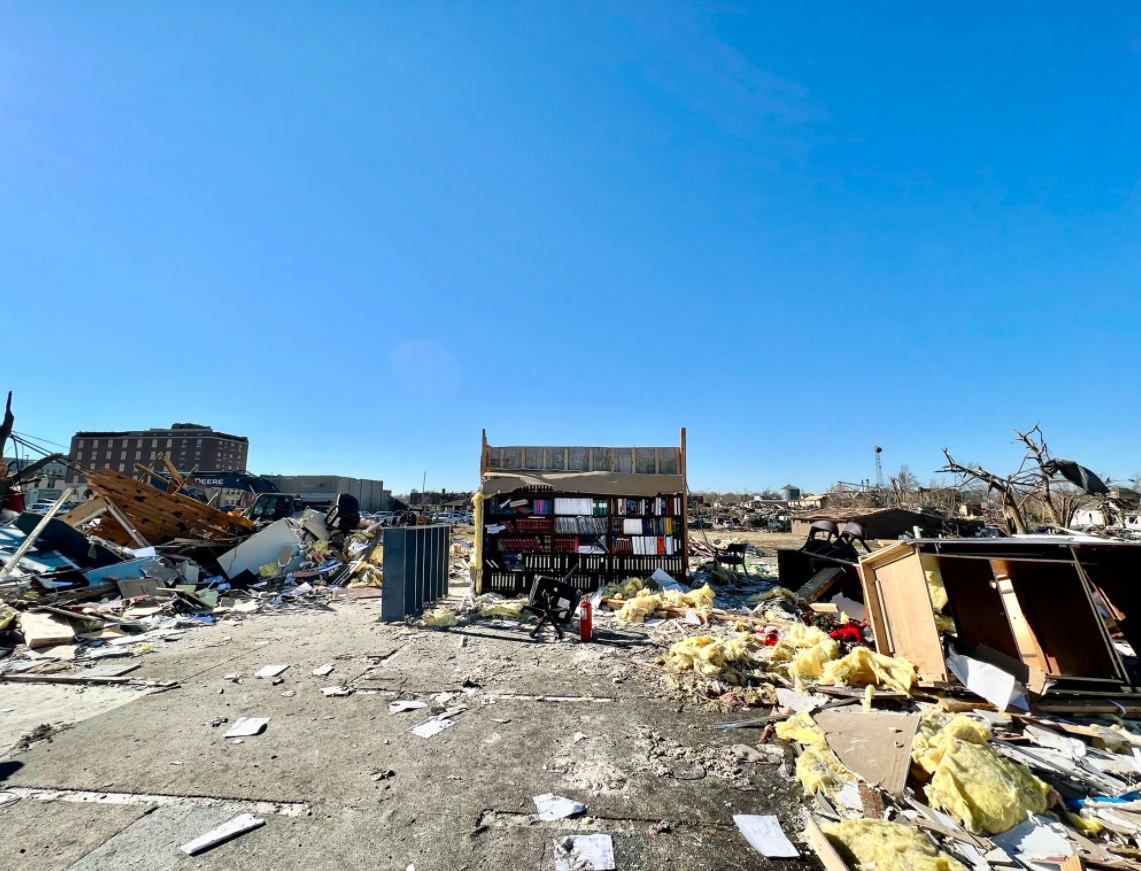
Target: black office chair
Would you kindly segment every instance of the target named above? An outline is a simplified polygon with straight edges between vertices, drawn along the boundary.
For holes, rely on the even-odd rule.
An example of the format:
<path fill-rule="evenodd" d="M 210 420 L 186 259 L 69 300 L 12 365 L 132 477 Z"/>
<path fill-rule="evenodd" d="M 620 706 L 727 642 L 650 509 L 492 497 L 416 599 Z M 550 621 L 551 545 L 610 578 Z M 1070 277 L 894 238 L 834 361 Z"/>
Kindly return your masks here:
<path fill-rule="evenodd" d="M 522 609 L 534 614 L 540 618 L 538 623 L 529 635 L 534 639 L 548 621 L 553 626 L 560 641 L 564 638 L 563 628 L 570 620 L 579 604 L 583 593 L 568 583 L 577 570 L 576 565 L 560 580 L 543 576 L 537 577 L 532 587 L 528 603 Z"/>
<path fill-rule="evenodd" d="M 340 546 L 344 539 L 345 535 L 359 528 L 361 518 L 358 499 L 350 494 L 342 493 L 337 496 L 334 506 L 325 514 L 325 524 L 334 543 Z"/>

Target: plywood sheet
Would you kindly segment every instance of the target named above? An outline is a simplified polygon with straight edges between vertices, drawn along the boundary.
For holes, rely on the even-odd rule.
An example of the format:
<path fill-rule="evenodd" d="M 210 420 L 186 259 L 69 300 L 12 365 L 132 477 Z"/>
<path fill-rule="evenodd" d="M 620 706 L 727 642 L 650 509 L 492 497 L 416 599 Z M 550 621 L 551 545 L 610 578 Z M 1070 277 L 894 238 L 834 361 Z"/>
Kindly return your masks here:
<path fill-rule="evenodd" d="M 865 600 L 876 637 L 877 650 L 882 654 L 903 658 L 913 663 L 921 682 L 941 682 L 947 680 L 947 672 L 929 593 L 919 555 L 913 546 L 907 545 L 875 554 L 876 559 L 861 559 L 859 571 L 865 594 Z"/>
<path fill-rule="evenodd" d="M 902 795 L 909 770 L 911 749 L 919 722 L 919 715 L 907 714 L 837 710 L 825 710 L 814 715 L 814 719 L 824 733 L 827 743 L 844 765 L 871 785 L 880 787 L 895 795 Z"/>

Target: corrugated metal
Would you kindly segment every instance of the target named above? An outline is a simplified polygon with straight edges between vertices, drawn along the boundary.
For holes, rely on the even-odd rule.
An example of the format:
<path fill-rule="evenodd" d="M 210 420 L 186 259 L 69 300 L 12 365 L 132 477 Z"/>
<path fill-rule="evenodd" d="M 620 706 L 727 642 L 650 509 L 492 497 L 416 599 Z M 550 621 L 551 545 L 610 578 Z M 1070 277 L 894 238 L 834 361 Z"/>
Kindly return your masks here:
<path fill-rule="evenodd" d="M 448 588 L 448 574 L 450 539 L 450 527 L 445 525 L 390 528 L 384 531 L 384 577 L 381 607 L 381 619 L 385 622 L 398 622 L 423 610 L 426 605 L 445 595 Z"/>

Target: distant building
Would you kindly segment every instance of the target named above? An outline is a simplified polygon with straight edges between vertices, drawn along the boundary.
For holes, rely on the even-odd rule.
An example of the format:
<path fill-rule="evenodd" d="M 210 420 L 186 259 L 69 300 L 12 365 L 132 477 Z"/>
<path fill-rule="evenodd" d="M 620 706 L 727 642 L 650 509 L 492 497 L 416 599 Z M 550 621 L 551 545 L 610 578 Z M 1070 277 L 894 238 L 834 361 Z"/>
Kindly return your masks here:
<path fill-rule="evenodd" d="M 21 482 L 22 489 L 31 497 L 31 501 L 54 501 L 59 498 L 66 486 L 65 482 L 68 472 L 66 464 L 62 461 L 54 461 L 41 469 L 36 477 Z M 9 474 L 15 474 L 38 460 L 40 458 L 12 458 L 4 457 L 3 462 L 8 466 Z"/>
<path fill-rule="evenodd" d="M 297 494 L 306 502 L 323 505 L 331 505 L 339 493 L 347 493 L 357 498 L 361 511 L 372 512 L 389 510 L 391 492 L 384 489 L 382 480 L 360 479 L 328 475 L 262 475 L 270 481 L 283 493 Z"/>
<path fill-rule="evenodd" d="M 69 459 L 72 463 L 94 470 L 106 468 L 128 475 L 136 474 L 135 464 L 141 464 L 152 468 L 160 455 L 166 455 L 181 474 L 197 470 L 243 470 L 248 467 L 248 437 L 213 431 L 212 427 L 189 423 L 176 423 L 171 428 L 120 432 L 78 432 L 72 437 Z M 66 480 L 68 484 L 81 482 L 82 478 L 78 472 L 69 470 Z"/>

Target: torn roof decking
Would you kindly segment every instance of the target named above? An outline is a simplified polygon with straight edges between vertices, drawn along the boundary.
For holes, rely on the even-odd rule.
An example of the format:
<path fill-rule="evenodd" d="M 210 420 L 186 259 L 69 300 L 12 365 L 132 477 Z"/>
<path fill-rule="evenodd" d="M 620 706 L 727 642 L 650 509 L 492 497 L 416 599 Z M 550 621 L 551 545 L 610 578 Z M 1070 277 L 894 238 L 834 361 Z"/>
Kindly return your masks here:
<path fill-rule="evenodd" d="M 250 535 L 255 531 L 255 525 L 245 518 L 227 514 L 188 496 L 169 493 L 109 469 L 86 474 L 88 485 L 102 498 L 115 506 L 150 545 L 162 544 L 175 539 L 222 541 Z M 108 513 L 100 517 L 92 534 L 122 545 L 137 544 L 117 520 Z"/>
<path fill-rule="evenodd" d="M 665 493 L 677 493 L 685 491 L 685 431 L 683 427 L 679 447 L 490 446 L 484 431 L 481 461 L 482 492 L 501 493 L 531 487 L 551 487 L 554 491 L 602 495 L 651 496 Z"/>

